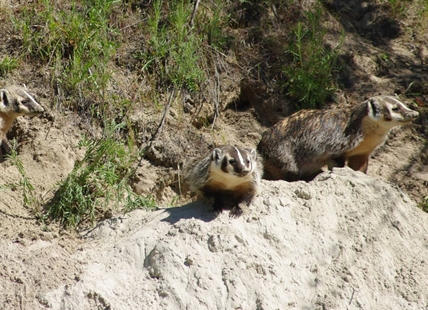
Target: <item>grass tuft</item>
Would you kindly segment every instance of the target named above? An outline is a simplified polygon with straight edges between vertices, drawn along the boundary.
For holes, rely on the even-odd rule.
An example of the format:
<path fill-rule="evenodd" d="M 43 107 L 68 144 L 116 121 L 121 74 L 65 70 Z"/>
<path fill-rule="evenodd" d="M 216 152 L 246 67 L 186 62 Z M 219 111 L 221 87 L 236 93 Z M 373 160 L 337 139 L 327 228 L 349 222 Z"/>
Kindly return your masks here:
<path fill-rule="evenodd" d="M 96 220 L 104 216 L 112 208 L 127 212 L 140 207 L 154 207 L 154 200 L 150 197 L 144 197 L 136 195 L 129 186 L 129 179 L 132 172 L 132 165 L 136 160 L 139 154 L 135 152 L 133 146 L 120 141 L 116 134 L 126 125 L 122 124 L 106 123 L 103 136 L 99 139 L 91 139 L 85 138 L 80 141 L 79 146 L 87 148 L 83 160 L 76 162 L 73 170 L 64 181 L 60 184 L 53 200 L 47 207 L 47 216 L 60 222 L 66 227 L 76 227 L 84 223 L 94 224 Z"/>
<path fill-rule="evenodd" d="M 0 76 L 4 77 L 9 73 L 14 70 L 18 67 L 18 60 L 14 58 L 6 56 L 1 60 L 0 61 Z"/>
<path fill-rule="evenodd" d="M 148 19 L 148 35 L 150 38 L 150 46 L 142 57 L 143 64 L 142 67 L 144 71 L 150 75 L 160 75 L 160 79 L 165 86 L 173 85 L 177 88 L 183 88 L 193 91 L 197 91 L 206 74 L 201 65 L 203 57 L 203 42 L 200 36 L 189 24 L 192 16 L 193 7 L 192 3 L 182 0 L 168 1 L 154 0 L 152 9 Z"/>
<path fill-rule="evenodd" d="M 428 212 L 428 196 L 427 196 L 425 197 L 424 197 L 419 205 L 419 206 L 424 212 Z"/>
<path fill-rule="evenodd" d="M 22 42 L 22 57 L 41 61 L 52 74 L 52 83 L 63 89 L 70 94 L 74 93 L 85 94 L 95 93 L 100 98 L 104 98 L 106 87 L 111 76 L 107 65 L 111 57 L 115 52 L 118 46 L 115 39 L 119 32 L 110 23 L 110 16 L 115 1 L 109 0 L 97 0 L 73 1 L 62 6 L 50 0 L 40 0 L 26 6 L 16 15 L 12 19 L 16 31 L 21 34 Z"/>
<path fill-rule="evenodd" d="M 25 205 L 30 208 L 34 211 L 36 211 L 38 206 L 39 206 L 39 202 L 36 197 L 35 190 L 32 184 L 30 179 L 27 175 L 25 171 L 23 163 L 21 159 L 18 155 L 16 150 L 17 146 L 16 140 L 11 140 L 11 154 L 7 155 L 13 165 L 17 167 L 20 175 L 20 179 L 19 184 L 14 185 L 15 189 L 20 187 L 22 189 L 23 199 Z"/>
<path fill-rule="evenodd" d="M 322 24 L 322 17 L 323 11 L 322 7 L 318 5 L 312 11 L 304 12 L 305 20 L 297 22 L 293 30 L 293 40 L 289 43 L 289 47 L 286 51 L 290 58 L 289 64 L 284 68 L 284 72 L 287 78 L 285 85 L 285 89 L 292 100 L 296 102 L 295 107 L 296 110 L 308 108 L 319 108 L 323 106 L 327 98 L 329 98 L 337 88 L 334 76 L 334 73 L 338 70 L 337 61 L 340 46 L 332 48 L 326 47 L 324 40 L 327 30 Z"/>

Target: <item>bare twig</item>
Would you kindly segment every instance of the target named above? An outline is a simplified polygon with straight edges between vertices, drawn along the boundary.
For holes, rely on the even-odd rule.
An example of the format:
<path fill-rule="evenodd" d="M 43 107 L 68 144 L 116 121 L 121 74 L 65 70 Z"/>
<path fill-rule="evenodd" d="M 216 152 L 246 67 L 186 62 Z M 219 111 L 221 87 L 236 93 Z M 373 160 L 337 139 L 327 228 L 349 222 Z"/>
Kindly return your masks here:
<path fill-rule="evenodd" d="M 144 153 L 152 144 L 161 133 L 162 132 L 166 117 L 169 111 L 171 104 L 175 97 L 175 93 L 176 91 L 175 86 L 170 94 L 168 101 L 164 109 L 164 113 L 163 114 L 160 122 L 154 133 L 153 133 L 146 146 L 142 149 L 141 154 L 145 154 Z"/>
<path fill-rule="evenodd" d="M 158 135 L 160 135 L 163 129 L 163 126 L 165 122 L 166 116 L 168 113 L 172 102 L 175 98 L 176 88 L 175 90 L 175 86 L 170 94 L 167 104 L 165 107 L 163 116 L 162 117 L 161 121 L 156 131 L 152 137 L 150 141 L 151 142 L 155 140 Z"/>
<path fill-rule="evenodd" d="M 144 21 L 148 19 L 146 18 L 143 19 L 138 21 L 132 24 L 128 25 L 125 26 L 119 29 L 119 31 L 122 31 L 130 27 L 132 27 L 138 24 L 143 22 Z"/>
<path fill-rule="evenodd" d="M 353 298 L 355 290 L 354 287 L 352 293 L 350 300 L 349 305 L 351 305 Z"/>
<path fill-rule="evenodd" d="M 165 122 L 166 116 L 168 113 L 172 103 L 175 98 L 176 94 L 176 89 L 175 86 L 170 94 L 168 101 L 165 107 L 163 115 L 159 124 L 155 132 L 151 137 L 147 144 L 139 151 L 139 157 L 137 165 L 132 169 L 129 170 L 126 177 L 128 178 L 134 174 L 139 166 L 140 166 L 144 158 L 144 153 L 145 155 L 146 150 L 150 148 L 152 144 L 161 133 Z"/>
<path fill-rule="evenodd" d="M 192 17 L 190 22 L 190 26 L 193 27 L 194 23 L 194 19 L 200 2 L 200 0 L 197 0 L 195 3 L 194 8 L 192 13 Z"/>
<path fill-rule="evenodd" d="M 212 125 L 212 129 L 214 129 L 214 127 L 216 119 L 219 115 L 219 103 L 220 83 L 220 79 L 219 74 L 217 69 L 217 65 L 215 61 L 214 60 L 215 78 L 215 86 L 213 92 L 214 105 L 215 109 L 213 122 Z"/>

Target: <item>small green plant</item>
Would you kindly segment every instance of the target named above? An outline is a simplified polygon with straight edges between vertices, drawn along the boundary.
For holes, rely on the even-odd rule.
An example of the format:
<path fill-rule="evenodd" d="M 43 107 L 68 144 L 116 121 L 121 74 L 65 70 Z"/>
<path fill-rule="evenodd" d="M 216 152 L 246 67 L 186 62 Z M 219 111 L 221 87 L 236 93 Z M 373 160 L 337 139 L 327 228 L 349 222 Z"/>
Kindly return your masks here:
<path fill-rule="evenodd" d="M 164 2 L 160 0 L 153 1 L 153 8 L 148 20 L 148 28 L 150 40 L 150 47 L 143 57 L 143 69 L 147 72 L 152 72 L 160 75 L 162 81 L 166 82 L 180 88 L 186 88 L 192 91 L 197 90 L 201 82 L 205 76 L 205 72 L 200 68 L 201 60 L 203 56 L 202 49 L 203 51 L 202 40 L 195 30 L 193 32 L 189 25 L 191 18 L 193 7 L 189 1 L 179 0 Z"/>
<path fill-rule="evenodd" d="M 428 196 L 427 196 L 425 197 L 424 197 L 419 205 L 419 206 L 424 212 L 428 212 Z"/>
<path fill-rule="evenodd" d="M 386 62 L 389 62 L 390 58 L 390 56 L 388 54 L 384 53 L 383 52 L 380 56 L 381 59 Z"/>
<path fill-rule="evenodd" d="M 224 13 L 225 9 L 225 2 L 220 0 L 212 1 L 209 14 L 211 18 L 206 18 L 207 14 L 205 11 L 201 12 L 198 21 L 200 21 L 197 25 L 201 28 L 200 31 L 205 37 L 206 35 L 207 44 L 217 50 L 224 50 L 231 41 L 231 37 L 224 32 L 228 25 L 230 17 Z"/>
<path fill-rule="evenodd" d="M 53 200 L 47 207 L 47 216 L 60 222 L 67 227 L 76 227 L 83 223 L 93 223 L 102 216 L 112 206 L 127 212 L 139 207 L 154 207 L 154 200 L 150 197 L 137 196 L 129 187 L 129 178 L 132 173 L 132 166 L 139 154 L 135 152 L 133 146 L 120 141 L 116 135 L 126 125 L 106 122 L 103 137 L 99 139 L 91 139 L 85 138 L 80 141 L 79 146 L 87 148 L 83 160 L 76 162 L 73 170 L 64 181 L 60 184 Z"/>
<path fill-rule="evenodd" d="M 23 199 L 25 205 L 30 208 L 34 209 L 35 211 L 39 204 L 35 194 L 35 191 L 30 179 L 27 175 L 25 171 L 23 163 L 21 159 L 18 155 L 16 150 L 17 146 L 16 140 L 10 140 L 12 147 L 11 152 L 8 156 L 12 164 L 17 167 L 18 170 L 21 177 L 18 184 L 13 185 L 13 187 L 22 189 Z"/>
<path fill-rule="evenodd" d="M 337 69 L 337 60 L 340 45 L 332 49 L 327 48 L 324 43 L 324 38 L 327 32 L 326 28 L 322 26 L 321 19 L 323 11 L 321 7 L 317 6 L 314 10 L 305 13 L 305 20 L 297 23 L 293 31 L 293 37 L 286 52 L 290 57 L 290 62 L 284 69 L 284 73 L 288 79 L 285 85 L 286 92 L 296 103 L 296 109 L 309 108 L 318 108 L 322 107 L 326 100 L 334 91 L 337 88 L 334 77 L 334 73 Z"/>
<path fill-rule="evenodd" d="M 408 9 L 410 1 L 406 0 L 387 0 L 387 2 L 389 6 L 391 9 L 393 18 L 399 18 L 405 15 Z"/>
<path fill-rule="evenodd" d="M 10 72 L 17 68 L 18 67 L 18 63 L 17 59 L 6 56 L 1 60 L 0 61 L 0 76 L 5 76 Z"/>
<path fill-rule="evenodd" d="M 426 0 L 419 0 L 416 2 L 418 5 L 418 9 L 417 11 L 418 13 L 415 20 L 417 21 L 417 25 L 419 25 L 414 29 L 417 31 L 422 35 L 424 34 L 427 28 L 428 24 L 428 1 Z"/>

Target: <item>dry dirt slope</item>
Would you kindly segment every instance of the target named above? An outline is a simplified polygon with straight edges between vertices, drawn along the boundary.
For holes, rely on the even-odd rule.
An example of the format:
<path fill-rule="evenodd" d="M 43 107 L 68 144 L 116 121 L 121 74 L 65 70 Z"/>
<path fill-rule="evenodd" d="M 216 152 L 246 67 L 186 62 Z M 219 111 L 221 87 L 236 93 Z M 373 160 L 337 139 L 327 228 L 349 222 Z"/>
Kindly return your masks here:
<path fill-rule="evenodd" d="M 256 200 L 249 213 L 237 219 L 230 219 L 226 211 L 215 219 L 198 203 L 152 212 L 137 210 L 126 216 L 104 221 L 85 235 L 79 250 L 62 247 L 58 240 L 26 240 L 28 246 L 1 240 L 0 303 L 6 309 L 270 309 L 428 309 L 428 215 L 417 208 L 411 200 L 396 187 L 366 175 L 344 168 L 324 173 L 311 183 L 298 182 L 294 183 L 263 181 L 262 192 Z M 51 265 L 39 260 L 41 253 L 50 259 Z"/>

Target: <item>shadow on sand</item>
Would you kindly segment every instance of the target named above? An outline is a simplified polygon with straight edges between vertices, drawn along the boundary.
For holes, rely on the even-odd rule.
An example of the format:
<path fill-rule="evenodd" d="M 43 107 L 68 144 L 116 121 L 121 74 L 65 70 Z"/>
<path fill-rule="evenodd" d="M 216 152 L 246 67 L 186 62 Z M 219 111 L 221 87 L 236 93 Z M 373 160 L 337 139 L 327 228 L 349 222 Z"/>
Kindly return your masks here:
<path fill-rule="evenodd" d="M 196 201 L 182 206 L 176 207 L 167 208 L 163 209 L 165 213 L 170 214 L 165 218 L 160 221 L 170 222 L 168 223 L 174 224 L 182 219 L 190 219 L 192 218 L 199 219 L 205 222 L 209 222 L 215 219 L 219 215 L 214 212 L 210 211 L 208 207 L 204 203 L 203 201 Z"/>

